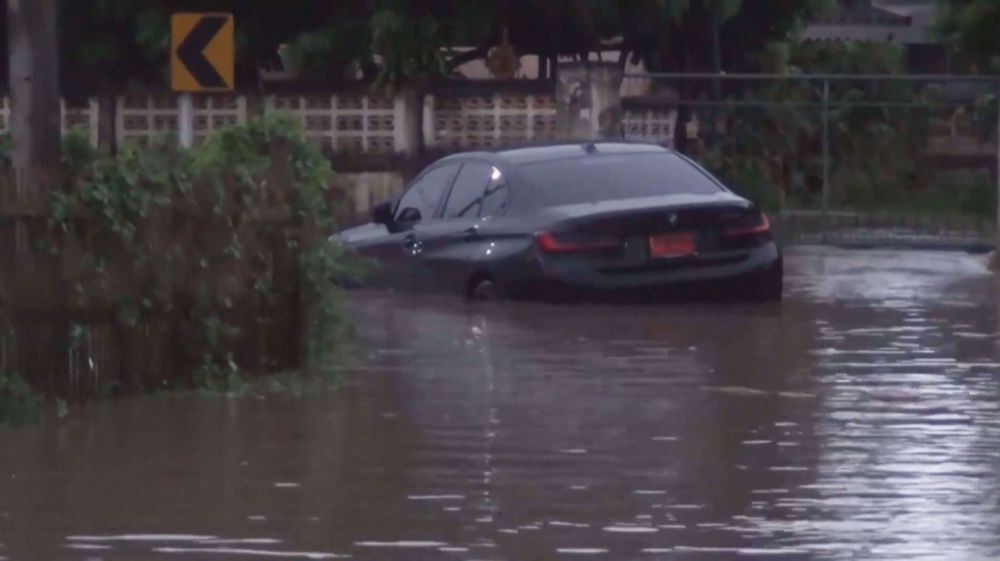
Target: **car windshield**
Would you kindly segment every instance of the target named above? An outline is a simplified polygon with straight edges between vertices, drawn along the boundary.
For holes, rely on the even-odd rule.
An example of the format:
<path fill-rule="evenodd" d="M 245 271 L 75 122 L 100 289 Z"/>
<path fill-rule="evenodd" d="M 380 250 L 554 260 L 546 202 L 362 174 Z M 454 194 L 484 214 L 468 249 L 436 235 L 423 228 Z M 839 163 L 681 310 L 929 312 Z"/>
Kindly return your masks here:
<path fill-rule="evenodd" d="M 522 165 L 521 170 L 534 185 L 535 197 L 540 206 L 546 207 L 673 194 L 717 194 L 722 188 L 718 183 L 698 167 L 673 153 L 661 152 L 623 155 L 598 155 L 586 157 L 535 162 Z"/>

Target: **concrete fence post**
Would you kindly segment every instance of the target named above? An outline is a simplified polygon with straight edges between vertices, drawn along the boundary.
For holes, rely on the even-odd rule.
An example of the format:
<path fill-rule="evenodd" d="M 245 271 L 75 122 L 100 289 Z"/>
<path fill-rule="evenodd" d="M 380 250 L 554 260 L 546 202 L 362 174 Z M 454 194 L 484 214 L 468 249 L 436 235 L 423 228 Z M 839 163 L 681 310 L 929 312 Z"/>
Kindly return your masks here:
<path fill-rule="evenodd" d="M 433 94 L 428 94 L 424 96 L 424 101 L 422 109 L 422 117 L 423 145 L 428 148 L 434 147 L 435 141 L 435 111 L 437 100 Z"/>
<path fill-rule="evenodd" d="M 393 132 L 393 139 L 396 152 L 402 152 L 407 141 L 407 132 L 404 128 L 405 118 L 405 102 L 401 95 L 396 94 L 393 99 L 393 121 L 394 125 Z"/>
<path fill-rule="evenodd" d="M 419 153 L 421 130 L 421 123 L 424 117 L 422 104 L 420 102 L 420 97 L 413 88 L 405 88 L 394 97 L 394 134 L 395 152 L 408 158 L 417 157 Z"/>
<path fill-rule="evenodd" d="M 560 136 L 570 139 L 585 140 L 621 139 L 621 107 L 620 88 L 623 76 L 622 70 L 614 63 L 573 62 L 559 65 L 556 89 L 557 113 L 557 131 Z"/>
<path fill-rule="evenodd" d="M 98 94 L 96 101 L 92 106 L 96 112 L 96 120 L 92 118 L 92 122 L 96 122 L 96 146 L 98 150 L 102 155 L 109 156 L 115 153 L 116 149 L 116 140 L 117 136 L 116 131 L 116 97 L 103 91 Z"/>
<path fill-rule="evenodd" d="M 178 129 L 178 136 L 180 144 L 183 148 L 192 148 L 194 140 L 194 128 L 195 122 L 192 93 L 181 93 L 178 97 L 177 101 L 178 105 L 177 117 Z"/>

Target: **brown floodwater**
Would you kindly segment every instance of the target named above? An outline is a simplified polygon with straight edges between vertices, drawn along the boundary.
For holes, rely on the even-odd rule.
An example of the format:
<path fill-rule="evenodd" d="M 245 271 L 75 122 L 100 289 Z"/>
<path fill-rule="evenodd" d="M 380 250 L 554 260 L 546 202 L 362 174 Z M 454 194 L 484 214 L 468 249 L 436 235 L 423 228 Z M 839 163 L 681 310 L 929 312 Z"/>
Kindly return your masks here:
<path fill-rule="evenodd" d="M 351 293 L 364 364 L 344 389 L 310 397 L 230 398 L 187 396 L 133 398 L 72 407 L 64 420 L 50 414 L 41 427 L 0 430 L 0 560 L 235 559 L 482 560 L 599 559 L 1000 559 L 1000 288 L 981 258 L 962 254 L 797 250 L 788 255 L 788 297 L 776 305 L 560 306 L 513 303 L 477 306 L 446 298 L 406 298 L 385 293 Z"/>

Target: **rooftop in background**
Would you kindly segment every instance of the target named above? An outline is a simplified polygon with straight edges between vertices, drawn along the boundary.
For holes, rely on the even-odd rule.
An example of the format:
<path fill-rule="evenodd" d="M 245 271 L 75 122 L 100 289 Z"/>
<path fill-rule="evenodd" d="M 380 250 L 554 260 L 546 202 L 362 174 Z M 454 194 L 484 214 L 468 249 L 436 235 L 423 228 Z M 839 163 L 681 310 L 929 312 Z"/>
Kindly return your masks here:
<path fill-rule="evenodd" d="M 888 42 L 909 45 L 938 43 L 932 30 L 939 8 L 936 0 L 857 0 L 849 6 L 842 2 L 832 15 L 814 21 L 805 29 L 802 39 L 812 41 L 859 41 Z"/>

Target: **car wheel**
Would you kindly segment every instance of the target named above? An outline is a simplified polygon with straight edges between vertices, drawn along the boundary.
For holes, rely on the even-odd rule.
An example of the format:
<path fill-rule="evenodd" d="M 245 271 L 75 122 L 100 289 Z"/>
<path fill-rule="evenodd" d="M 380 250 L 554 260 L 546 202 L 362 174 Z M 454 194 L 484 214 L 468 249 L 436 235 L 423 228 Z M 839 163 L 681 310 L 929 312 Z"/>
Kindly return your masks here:
<path fill-rule="evenodd" d="M 486 278 L 481 278 L 474 282 L 469 293 L 469 299 L 476 301 L 492 301 L 500 299 L 500 291 L 496 284 L 492 279 Z"/>

